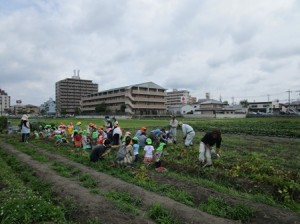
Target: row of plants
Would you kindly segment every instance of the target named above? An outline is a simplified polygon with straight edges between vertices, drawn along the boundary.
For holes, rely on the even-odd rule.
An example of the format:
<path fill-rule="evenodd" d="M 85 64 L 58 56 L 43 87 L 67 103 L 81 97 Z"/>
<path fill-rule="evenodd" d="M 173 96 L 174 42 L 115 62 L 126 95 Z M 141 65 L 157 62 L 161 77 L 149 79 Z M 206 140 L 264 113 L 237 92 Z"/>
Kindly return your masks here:
<path fill-rule="evenodd" d="M 6 224 L 15 223 L 40 223 L 44 222 L 63 223 L 71 223 L 67 216 L 68 210 L 66 207 L 54 200 L 50 187 L 48 184 L 36 178 L 33 174 L 30 168 L 21 163 L 12 156 L 6 154 L 0 149 L 0 184 L 1 188 L 0 195 L 0 223 Z"/>
<path fill-rule="evenodd" d="M 33 175 L 31 169 L 17 160 L 16 158 L 1 151 L 0 152 L 0 167 L 2 172 L 0 174 L 0 184 L 1 188 L 0 195 L 0 200 L 2 204 L 0 208 L 0 223 L 39 223 L 43 222 L 66 223 L 74 223 L 71 220 L 71 212 L 77 210 L 75 201 L 70 198 L 68 208 L 59 202 L 59 198 L 56 198 L 54 202 L 51 190 L 51 185 L 46 182 L 41 180 Z M 127 214 L 137 215 L 141 212 L 139 208 L 143 202 L 130 193 L 113 190 L 106 192 L 101 191 L 97 186 L 96 181 L 90 176 L 82 172 L 78 169 L 59 162 L 52 162 L 51 168 L 56 171 L 59 175 L 79 181 L 82 186 L 89 189 L 93 193 L 103 195 L 107 200 L 112 201 L 117 209 Z M 179 223 L 169 211 L 158 203 L 154 203 L 146 214 L 151 218 L 158 223 L 163 223 L 168 224 Z M 34 159 L 43 163 L 48 163 L 51 161 L 46 156 L 41 154 L 27 146 L 19 145 L 18 149 L 29 155 Z M 98 223 L 102 221 L 94 220 L 91 218 L 87 223 Z M 27 186 L 22 186 L 25 181 Z M 22 178 L 22 180 L 18 179 L 17 176 Z"/>
<path fill-rule="evenodd" d="M 198 132 L 205 132 L 210 130 L 214 127 L 218 128 L 224 133 L 248 135 L 273 136 L 278 137 L 285 137 L 300 138 L 300 118 L 271 118 L 266 117 L 262 118 L 254 118 L 232 119 L 193 119 L 183 118 L 179 120 L 189 124 Z M 132 119 L 124 119 L 119 121 L 121 128 L 128 129 L 132 129 L 136 130 L 143 126 L 148 128 L 148 130 L 154 129 L 159 127 L 162 128 L 168 128 L 169 120 L 165 119 L 150 119 L 146 120 Z M 75 125 L 79 120 L 82 124 L 82 127 L 85 128 L 89 123 L 93 123 L 99 126 L 104 126 L 104 121 L 100 119 L 90 119 L 68 118 L 59 118 L 55 119 L 35 119 L 29 120 L 34 124 L 45 124 L 60 125 L 61 123 L 68 124 L 71 122 Z M 17 125 L 20 123 L 18 119 L 12 119 L 11 122 L 12 124 Z"/>
<path fill-rule="evenodd" d="M 299 175 L 300 145 L 297 139 L 282 139 L 282 141 L 270 139 L 249 136 L 229 135 L 223 134 L 221 159 L 214 159 L 214 167 L 208 169 L 204 169 L 197 163 L 198 153 L 198 143 L 193 148 L 184 151 L 182 144 L 168 146 L 167 150 L 169 154 L 162 163 L 169 169 L 169 173 L 173 172 L 181 176 L 177 178 L 191 177 L 191 181 L 204 180 L 213 180 L 215 184 L 215 188 L 226 187 L 237 190 L 244 197 L 251 198 L 275 206 L 281 206 L 289 208 L 296 212 L 300 212 L 299 199 Z M 275 120 L 271 118 L 253 118 L 240 120 L 238 119 L 210 120 L 186 120 L 197 130 L 196 134 L 195 143 L 199 142 L 204 133 L 203 132 L 215 127 L 221 127 L 222 132 L 234 133 L 234 128 L 240 128 L 239 133 L 243 133 L 247 126 L 253 125 L 254 135 L 260 135 L 262 129 L 278 130 L 276 129 L 299 131 L 298 119 L 283 119 Z M 97 170 L 106 172 L 110 174 L 152 190 L 166 195 L 168 186 L 158 187 L 152 181 L 148 174 L 149 169 L 144 169 L 141 164 L 137 167 L 139 171 L 134 175 L 125 170 L 121 170 L 112 166 L 110 161 L 114 160 L 114 154 L 109 155 L 106 161 L 100 164 L 90 164 L 88 161 L 88 154 L 80 154 L 72 152 L 72 146 L 66 146 L 58 148 L 49 142 L 37 141 L 33 143 L 47 149 L 66 154 L 73 160 L 92 167 Z M 123 120 L 119 122 L 124 129 L 129 130 L 133 133 L 146 122 L 141 120 L 135 121 L 127 121 Z M 191 196 L 185 193 L 180 192 L 172 193 L 171 191 L 170 195 L 188 205 L 196 207 Z M 153 125 L 148 127 L 159 127 L 167 125 L 168 120 L 158 122 L 146 121 Z M 179 144 L 182 136 L 179 130 L 178 134 Z M 81 120 L 83 125 L 91 120 Z M 182 195 L 178 199 L 177 195 Z M 201 129 L 197 127 L 205 127 Z"/>
<path fill-rule="evenodd" d="M 167 166 L 180 173 L 193 176 L 215 181 L 222 185 L 244 192 L 252 194 L 262 194 L 266 195 L 270 198 L 271 204 L 277 203 L 296 211 L 300 212 L 300 176 L 299 172 L 300 166 L 300 145 L 297 140 L 292 140 L 280 142 L 272 140 L 268 142 L 264 139 L 252 138 L 246 138 L 235 136 L 225 135 L 223 138 L 221 158 L 213 157 L 214 166 L 209 169 L 204 169 L 197 163 L 198 153 L 198 147 L 183 151 L 176 146 L 169 146 L 168 152 L 172 152 L 167 158 Z"/>
<path fill-rule="evenodd" d="M 245 118 L 241 119 L 199 119 L 191 121 L 190 122 L 197 131 L 209 131 L 212 127 L 216 127 L 220 129 L 224 133 L 250 135 L 270 136 L 283 137 L 287 137 L 300 138 L 300 118 Z"/>
<path fill-rule="evenodd" d="M 72 146 L 56 147 L 51 144 L 45 144 L 50 142 L 48 141 L 44 142 L 39 141 L 35 141 L 34 144 L 47 149 L 54 152 L 58 152 L 66 155 L 77 162 L 90 166 L 97 170 L 105 172 L 109 174 L 120 178 L 126 181 L 143 187 L 149 190 L 160 193 L 180 202 L 193 207 L 197 207 L 202 210 L 207 211 L 204 209 L 207 202 L 208 208 L 212 201 L 203 202 L 201 206 L 194 203 L 193 201 L 193 197 L 187 192 L 180 190 L 174 186 L 163 184 L 158 183 L 149 178 L 149 169 L 145 168 L 142 164 L 139 164 L 137 168 L 138 171 L 133 174 L 127 170 L 121 169 L 117 167 L 112 167 L 111 161 L 114 159 L 114 153 L 111 153 L 107 159 L 107 160 L 100 163 L 89 163 L 87 158 L 88 154 L 81 154 L 73 152 Z M 212 214 L 227 218 L 233 219 L 237 219 L 243 221 L 249 220 L 254 212 L 246 206 L 242 207 L 250 212 L 240 215 L 240 209 L 238 209 L 244 205 L 232 205 L 228 204 L 227 206 L 228 210 L 237 211 L 232 213 L 224 213 L 221 208 L 219 208 L 220 212 L 219 214 L 212 213 Z M 222 206 L 224 206 L 224 202 Z"/>

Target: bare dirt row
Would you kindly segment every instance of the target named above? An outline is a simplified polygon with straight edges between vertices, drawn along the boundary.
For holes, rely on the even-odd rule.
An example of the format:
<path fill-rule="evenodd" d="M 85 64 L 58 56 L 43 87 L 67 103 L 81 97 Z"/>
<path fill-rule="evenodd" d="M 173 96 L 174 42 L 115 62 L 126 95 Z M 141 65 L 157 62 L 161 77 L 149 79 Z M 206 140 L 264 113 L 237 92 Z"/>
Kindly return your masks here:
<path fill-rule="evenodd" d="M 116 209 L 112 203 L 108 201 L 102 196 L 89 192 L 89 190 L 83 187 L 76 181 L 65 178 L 60 176 L 50 168 L 50 164 L 45 163 L 41 163 L 32 159 L 31 157 L 19 151 L 9 144 L 2 142 L 0 145 L 5 151 L 15 156 L 23 162 L 30 166 L 34 171 L 37 176 L 52 184 L 53 190 L 63 202 L 67 196 L 72 197 L 78 206 L 78 210 L 76 219 L 81 223 L 86 223 L 90 219 L 97 219 L 103 223 L 154 223 L 145 215 L 151 204 L 158 203 L 164 207 L 171 211 L 174 216 L 183 223 L 235 223 L 235 221 L 225 219 L 213 216 L 191 207 L 185 205 L 168 198 L 152 192 L 150 192 L 138 186 L 123 181 L 103 173 L 96 171 L 85 166 L 74 162 L 61 155 L 50 153 L 40 148 L 32 147 L 50 158 L 52 163 L 53 161 L 59 162 L 73 166 L 97 180 L 97 187 L 103 191 L 119 190 L 127 192 L 137 197 L 142 199 L 143 205 L 140 209 L 143 211 L 141 215 L 137 216 L 123 213 Z M 200 186 L 197 190 L 199 194 L 202 190 Z M 180 186 L 187 189 L 190 186 Z"/>

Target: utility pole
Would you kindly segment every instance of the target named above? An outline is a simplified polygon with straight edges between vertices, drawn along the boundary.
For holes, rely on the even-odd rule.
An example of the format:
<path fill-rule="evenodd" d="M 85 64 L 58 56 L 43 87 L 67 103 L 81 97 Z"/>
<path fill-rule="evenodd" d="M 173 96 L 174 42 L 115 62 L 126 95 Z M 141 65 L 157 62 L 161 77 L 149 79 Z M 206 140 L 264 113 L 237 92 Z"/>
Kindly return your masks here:
<path fill-rule="evenodd" d="M 290 108 L 290 95 L 292 91 L 290 89 L 287 91 L 285 92 L 288 92 L 288 108 Z"/>

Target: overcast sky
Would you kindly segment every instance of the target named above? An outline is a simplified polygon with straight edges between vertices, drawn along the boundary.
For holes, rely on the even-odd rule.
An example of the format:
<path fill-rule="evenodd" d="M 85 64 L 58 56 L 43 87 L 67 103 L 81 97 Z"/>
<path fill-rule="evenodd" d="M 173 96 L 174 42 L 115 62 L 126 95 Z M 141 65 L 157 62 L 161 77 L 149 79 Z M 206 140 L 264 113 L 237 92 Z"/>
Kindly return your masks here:
<path fill-rule="evenodd" d="M 55 82 L 73 76 L 73 69 L 80 70 L 80 79 L 87 79 L 99 84 L 99 91 L 114 88 L 151 81 L 169 90 L 176 88 L 189 90 L 192 96 L 202 99 L 207 91 L 213 99 L 237 103 L 241 100 L 255 101 L 280 100 L 286 103 L 289 95 L 287 91 L 291 89 L 290 100 L 300 99 L 300 72 L 300 0 L 294 0 L 42 0 L 0 0 L 0 88 L 6 91 L 11 97 L 11 104 L 20 99 L 25 104 L 40 105 L 51 97 L 55 100 Z"/>

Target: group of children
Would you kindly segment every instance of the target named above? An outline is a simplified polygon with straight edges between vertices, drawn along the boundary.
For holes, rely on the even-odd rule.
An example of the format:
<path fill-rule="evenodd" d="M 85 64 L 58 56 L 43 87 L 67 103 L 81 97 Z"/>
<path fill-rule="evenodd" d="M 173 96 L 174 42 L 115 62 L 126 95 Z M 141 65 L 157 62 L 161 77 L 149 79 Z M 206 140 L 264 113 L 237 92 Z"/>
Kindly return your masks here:
<path fill-rule="evenodd" d="M 124 141 L 118 150 L 116 159 L 118 164 L 121 165 L 126 166 L 130 166 L 134 163 L 142 160 L 144 163 L 148 165 L 153 163 L 155 164 L 155 168 L 159 171 L 161 171 L 166 170 L 162 167 L 161 162 L 161 157 L 163 154 L 164 149 L 165 149 L 167 144 L 162 141 L 160 142 L 156 148 L 154 147 L 152 139 L 148 136 L 145 140 L 145 144 L 142 148 L 139 143 L 139 138 L 135 135 L 132 139 L 131 136 L 126 136 Z M 140 152 L 139 154 L 140 149 L 143 150 L 143 161 L 140 157 Z M 142 136 L 146 133 L 144 133 L 140 136 Z"/>
<path fill-rule="evenodd" d="M 148 164 L 155 163 L 156 169 L 161 169 L 161 159 L 164 150 L 169 143 L 173 143 L 176 144 L 176 133 L 157 128 L 146 133 L 147 129 L 143 126 L 138 130 L 132 138 L 130 131 L 124 133 L 116 119 L 110 120 L 109 117 L 105 117 L 104 126 L 97 127 L 95 124 L 91 123 L 85 128 L 81 127 L 81 122 L 77 122 L 74 126 L 72 122 L 67 125 L 61 123 L 57 128 L 50 125 L 45 125 L 40 132 L 34 131 L 35 137 L 43 139 L 47 138 L 54 139 L 56 145 L 72 142 L 75 148 L 90 151 L 91 159 L 93 156 L 93 161 L 97 161 L 103 159 L 103 155 L 106 150 L 111 147 L 119 147 L 119 155 L 123 155 L 116 158 L 117 163 L 121 165 L 129 166 L 136 162 L 141 161 L 140 155 L 143 154 L 143 163 Z M 222 139 L 220 131 L 217 129 L 205 134 L 205 135 L 201 140 L 199 148 L 199 161 L 204 164 L 204 167 L 212 165 L 211 154 L 215 152 L 211 147 L 216 144 L 216 154 L 219 158 L 219 151 Z M 172 125 L 169 130 L 175 129 Z M 98 146 L 102 146 L 100 151 Z M 138 152 L 143 149 L 143 153 Z M 97 153 L 94 152 L 96 149 Z"/>
<path fill-rule="evenodd" d="M 161 163 L 160 159 L 163 153 L 162 153 L 169 141 L 169 133 L 163 129 L 157 129 L 150 131 L 148 135 L 146 134 L 147 128 L 141 127 L 132 137 L 130 131 L 126 131 L 123 135 L 122 130 L 119 126 L 118 121 L 111 122 L 109 118 L 106 117 L 103 126 L 97 127 L 94 123 L 89 123 L 87 127 L 83 128 L 81 122 L 77 122 L 74 126 L 72 122 L 67 125 L 61 123 L 58 127 L 48 124 L 41 127 L 42 130 L 38 132 L 36 129 L 34 132 L 34 137 L 41 139 L 50 139 L 54 140 L 56 145 L 65 144 L 72 144 L 77 149 L 82 149 L 90 152 L 91 158 L 93 153 L 92 151 L 100 145 L 105 146 L 97 156 L 93 155 L 95 161 L 101 160 L 104 153 L 110 147 L 119 148 L 126 147 L 126 155 L 122 158 L 116 159 L 117 163 L 121 165 L 129 166 L 135 162 L 142 161 L 146 164 L 155 163 L 155 167 L 157 168 L 161 167 Z M 106 141 L 106 145 L 102 144 Z M 140 158 L 142 154 L 144 158 Z M 142 149 L 144 153 L 140 152 Z"/>

